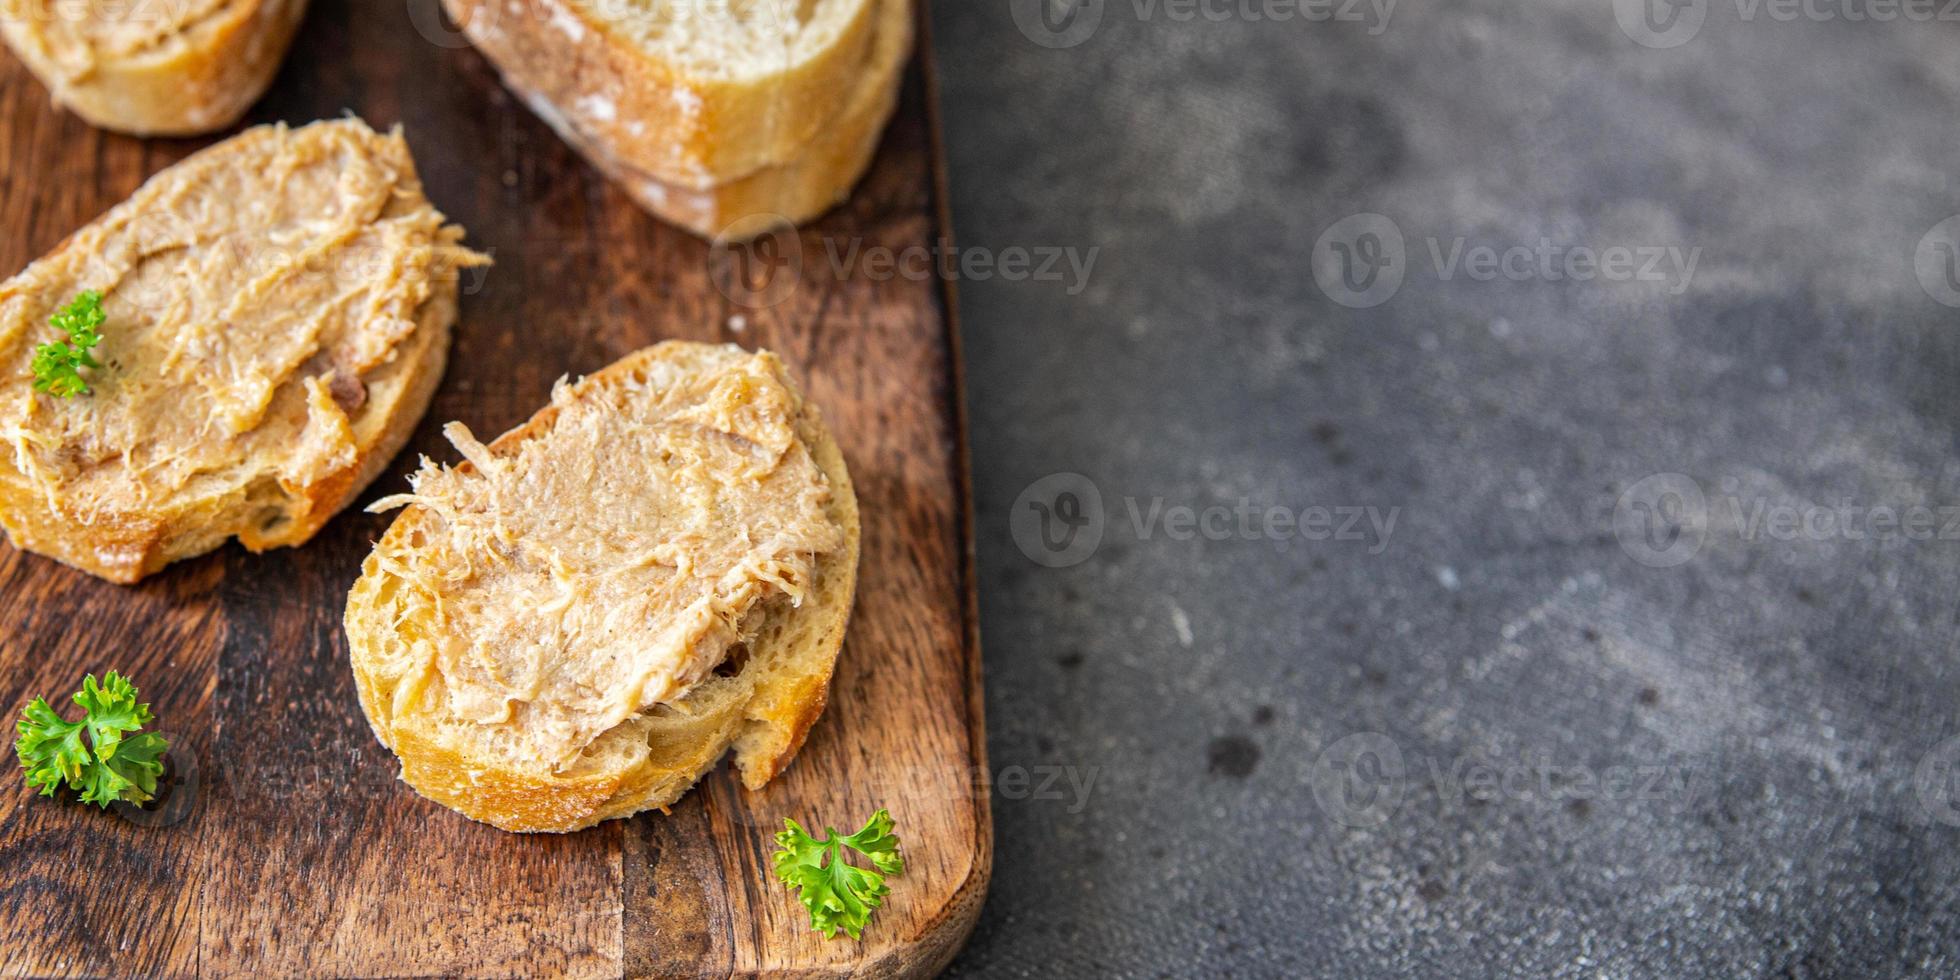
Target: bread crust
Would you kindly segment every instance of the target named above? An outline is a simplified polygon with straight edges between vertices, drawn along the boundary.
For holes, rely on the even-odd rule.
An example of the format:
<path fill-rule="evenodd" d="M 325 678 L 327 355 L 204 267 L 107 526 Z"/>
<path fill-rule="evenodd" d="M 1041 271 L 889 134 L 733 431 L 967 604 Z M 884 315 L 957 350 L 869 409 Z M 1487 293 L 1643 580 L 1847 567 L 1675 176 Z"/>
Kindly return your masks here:
<path fill-rule="evenodd" d="M 58 102 L 94 126 L 139 136 L 190 136 L 223 130 L 238 121 L 267 88 L 283 60 L 306 9 L 306 0 L 233 0 L 214 15 L 194 21 L 182 31 L 133 55 L 98 57 L 48 29 L 51 18 L 59 15 L 48 0 L 0 0 L 0 34 Z M 139 12 L 164 0 L 134 0 L 130 10 Z"/>
<path fill-rule="evenodd" d="M 832 489 L 827 514 L 843 532 L 843 546 L 818 558 L 810 594 L 799 607 L 781 604 L 768 610 L 738 674 L 705 680 L 665 709 L 685 720 L 682 738 L 664 738 L 656 750 L 628 767 L 541 775 L 466 756 L 440 740 L 424 715 L 396 716 L 374 662 L 385 634 L 401 627 L 389 615 L 385 597 L 398 583 L 380 560 L 383 551 L 404 547 L 426 516 L 413 504 L 389 527 L 350 593 L 344 624 L 349 638 L 350 659 L 362 707 L 378 739 L 399 757 L 402 779 L 420 794 L 475 819 L 513 832 L 570 832 L 649 809 L 665 810 L 732 749 L 745 786 L 758 790 L 789 764 L 821 714 L 854 601 L 861 532 L 857 500 L 842 454 L 815 406 L 806 401 L 794 427 Z M 619 384 L 658 360 L 685 360 L 719 348 L 698 343 L 670 341 L 633 353 L 579 382 L 581 392 Z M 548 435 L 562 406 L 555 403 L 487 445 L 501 456 L 526 441 Z M 600 738 L 645 738 L 633 718 Z"/>
<path fill-rule="evenodd" d="M 833 44 L 794 64 L 786 54 L 779 71 L 762 78 L 711 78 L 650 55 L 620 26 L 569 0 L 442 0 L 446 10 L 511 85 L 533 95 L 533 108 L 543 105 L 611 154 L 659 181 L 693 189 L 709 188 L 790 161 L 837 114 L 839 93 L 853 90 L 871 49 L 876 0 L 865 0 L 852 12 Z M 691 8 L 713 10 L 712 4 L 693 2 Z"/>
<path fill-rule="evenodd" d="M 381 473 L 412 432 L 431 401 L 444 370 L 457 309 L 459 285 L 455 275 L 435 275 L 427 280 L 427 293 L 414 308 L 414 326 L 393 349 L 390 358 L 358 376 L 363 401 L 346 418 L 354 452 L 352 460 L 306 482 L 287 482 L 270 473 L 208 491 L 188 491 L 158 500 L 130 499 L 85 523 L 51 505 L 40 486 L 10 460 L 0 458 L 0 522 L 15 547 L 43 555 L 116 583 L 131 584 L 175 561 L 208 552 L 234 537 L 252 552 L 304 543 Z M 421 200 L 411 160 L 399 135 L 380 136 L 355 119 L 315 125 L 358 129 L 357 137 L 396 157 L 406 168 L 404 187 Z M 260 141 L 287 138 L 283 125 L 256 128 L 198 153 L 176 166 L 204 165 Z M 0 298 L 31 288 L 39 262 L 0 287 Z M 40 261 L 53 261 L 88 229 L 83 229 Z M 167 170 L 152 181 L 169 180 Z"/>
<path fill-rule="evenodd" d="M 716 240 L 742 239 L 788 224 L 803 224 L 843 202 L 873 161 L 885 127 L 897 107 L 900 80 L 912 46 L 913 24 L 907 0 L 882 0 L 874 54 L 841 111 L 793 159 L 715 186 L 700 189 L 668 182 L 632 163 L 604 142 L 558 113 L 540 112 L 547 123 L 646 210 L 701 237 Z M 509 84 L 535 106 L 542 97 L 507 79 Z"/>

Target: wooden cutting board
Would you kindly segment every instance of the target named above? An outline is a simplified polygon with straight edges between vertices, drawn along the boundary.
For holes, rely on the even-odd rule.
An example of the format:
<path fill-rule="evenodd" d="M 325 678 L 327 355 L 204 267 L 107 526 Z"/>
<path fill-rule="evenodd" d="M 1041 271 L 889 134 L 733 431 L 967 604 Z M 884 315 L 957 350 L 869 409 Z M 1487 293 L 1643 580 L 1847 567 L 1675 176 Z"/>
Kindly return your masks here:
<path fill-rule="evenodd" d="M 117 668 L 133 676 L 175 744 L 178 781 L 162 812 L 137 818 L 33 797 L 16 775 L 0 779 L 0 972 L 17 975 L 573 975 L 920 974 L 940 969 L 971 930 L 987 884 L 991 856 L 959 363 L 950 292 L 944 282 L 840 272 L 831 257 L 859 248 L 925 248 L 948 236 L 929 56 L 920 56 L 873 170 L 846 206 L 771 249 L 720 252 L 641 213 L 504 90 L 490 67 L 436 18 L 434 0 L 315 0 L 288 63 L 249 121 L 302 123 L 354 111 L 376 126 L 403 125 L 431 198 L 497 265 L 467 279 L 451 363 L 431 411 L 394 467 L 306 547 L 253 556 L 234 545 L 125 589 L 0 545 L 0 706 L 11 719 L 34 694 L 64 699 L 86 672 Z M 590 372 L 639 347 L 674 337 L 776 349 L 826 412 L 856 481 L 865 517 L 860 593 L 828 708 L 793 767 L 760 793 L 746 793 L 724 767 L 673 809 L 562 836 L 518 836 L 471 822 L 408 791 L 358 710 L 340 623 L 346 592 L 386 520 L 358 507 L 402 487 L 418 453 L 453 460 L 438 427 L 459 418 L 481 434 L 505 431 L 545 404 L 554 379 Z M 0 54 L 0 271 L 9 275 L 208 140 L 142 141 L 103 133 L 49 107 L 46 93 L 9 54 Z M 783 818 L 852 829 L 881 805 L 892 809 L 909 867 L 862 941 L 821 939 L 767 862 Z"/>

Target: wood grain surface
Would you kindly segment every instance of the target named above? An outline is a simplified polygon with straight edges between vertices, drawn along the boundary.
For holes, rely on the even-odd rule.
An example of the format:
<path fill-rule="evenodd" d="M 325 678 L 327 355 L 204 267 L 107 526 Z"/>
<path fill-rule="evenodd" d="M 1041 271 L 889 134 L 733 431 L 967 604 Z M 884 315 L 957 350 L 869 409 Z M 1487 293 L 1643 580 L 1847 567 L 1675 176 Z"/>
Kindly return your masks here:
<path fill-rule="evenodd" d="M 0 705 L 13 717 L 32 696 L 66 697 L 85 672 L 117 667 L 136 679 L 174 743 L 172 792 L 162 812 L 127 814 L 39 799 L 14 777 L 0 791 L 0 971 L 8 975 L 583 975 L 587 976 L 912 975 L 939 970 L 968 934 L 985 891 L 991 858 L 958 353 L 946 283 L 838 266 L 855 249 L 927 247 L 947 236 L 928 57 L 920 57 L 872 172 L 845 206 L 799 233 L 749 250 L 718 250 L 645 216 L 507 94 L 488 65 L 437 18 L 434 0 L 315 0 L 288 64 L 248 121 L 303 123 L 353 111 L 377 126 L 403 125 L 431 198 L 497 265 L 466 277 L 453 357 L 432 409 L 393 468 L 307 546 L 254 556 L 233 545 L 124 589 L 0 545 Z M 729 342 L 779 351 L 823 410 L 847 457 L 865 513 L 860 595 L 827 710 L 794 765 L 761 793 L 746 792 L 724 767 L 673 809 L 564 836 L 517 836 L 471 822 L 410 792 L 367 727 L 356 702 L 340 620 L 346 592 L 386 520 L 357 507 L 400 488 L 418 453 L 453 460 L 438 427 L 458 418 L 480 433 L 503 432 L 544 404 L 554 379 L 592 371 L 637 348 L 670 337 Z M 9 54 L 0 60 L 0 273 L 16 270 L 208 140 L 144 141 L 98 132 L 48 105 L 46 93 Z M 881 804 L 893 810 L 909 866 L 862 941 L 822 939 L 767 865 L 784 816 L 815 826 L 857 824 Z"/>

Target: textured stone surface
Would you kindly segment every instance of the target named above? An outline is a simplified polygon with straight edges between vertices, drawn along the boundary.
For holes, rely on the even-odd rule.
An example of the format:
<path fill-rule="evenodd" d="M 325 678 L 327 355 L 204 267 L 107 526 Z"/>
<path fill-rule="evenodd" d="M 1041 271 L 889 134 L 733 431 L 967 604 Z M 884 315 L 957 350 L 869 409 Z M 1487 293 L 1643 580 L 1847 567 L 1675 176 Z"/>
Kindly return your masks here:
<path fill-rule="evenodd" d="M 1960 500 L 1960 311 L 1935 301 L 1913 272 L 1922 234 L 1960 209 L 1960 23 L 1786 22 L 1718 0 L 1688 42 L 1661 50 L 1633 43 L 1607 2 L 1402 3 L 1385 23 L 1252 20 L 1174 21 L 1168 7 L 1108 0 L 1095 35 L 1073 48 L 1042 48 L 1015 27 L 1013 2 L 935 4 L 957 230 L 964 246 L 1100 248 L 1087 282 L 963 281 L 998 854 L 989 906 L 954 974 L 1819 976 L 1960 974 L 1960 809 L 1951 797 L 1960 735 L 1960 526 L 1946 527 Z M 1363 211 L 1383 214 L 1403 236 L 1402 286 L 1380 306 L 1350 308 L 1317 285 L 1311 255 L 1323 231 Z M 1079 564 L 1038 565 L 1011 532 L 1017 498 L 1037 479 L 1080 472 L 1104 501 L 1101 545 Z M 1394 528 L 1349 541 L 1246 536 L 1234 515 L 1185 540 L 1135 521 L 1158 507 L 1371 507 Z M 1669 248 L 1652 281 L 1551 281 L 1532 260 L 1484 282 L 1430 254 L 1538 244 Z M 1885 529 L 1881 508 L 1927 508 L 1932 530 Z M 1651 490 L 1691 495 L 1639 538 Z M 1053 481 L 1019 503 L 1056 505 Z"/>

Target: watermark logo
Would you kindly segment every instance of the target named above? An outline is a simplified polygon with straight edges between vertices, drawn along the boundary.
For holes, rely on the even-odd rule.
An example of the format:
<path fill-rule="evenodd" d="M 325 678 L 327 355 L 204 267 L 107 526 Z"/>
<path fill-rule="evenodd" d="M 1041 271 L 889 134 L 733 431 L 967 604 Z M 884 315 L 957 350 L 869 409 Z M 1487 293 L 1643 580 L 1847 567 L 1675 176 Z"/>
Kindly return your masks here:
<path fill-rule="evenodd" d="M 793 222 L 780 215 L 765 213 L 738 219 L 715 237 L 709 252 L 709 274 L 717 289 L 732 303 L 750 309 L 766 309 L 781 303 L 795 292 L 803 277 L 804 257 L 801 240 Z"/>
<path fill-rule="evenodd" d="M 1614 15 L 1622 32 L 1630 39 L 1641 46 L 1656 49 L 1672 48 L 1691 41 L 1701 29 L 1707 14 L 1708 0 L 1613 0 Z"/>
<path fill-rule="evenodd" d="M 1641 564 L 1658 568 L 1678 566 L 1692 559 L 1699 551 L 1706 537 L 1708 507 L 1706 497 L 1697 481 L 1680 473 L 1660 473 L 1645 477 L 1627 488 L 1615 504 L 1612 520 L 1614 533 L 1624 551 Z"/>
<path fill-rule="evenodd" d="M 1927 231 L 1915 248 L 1913 259 L 1914 272 L 1919 284 L 1929 297 L 1946 306 L 1960 308 L 1960 215 L 1954 215 L 1943 220 Z"/>
<path fill-rule="evenodd" d="M 1376 827 L 1388 821 L 1399 808 L 1407 787 L 1407 772 L 1400 748 L 1394 741 L 1378 733 L 1365 732 L 1348 735 L 1333 743 L 1317 757 L 1310 774 L 1311 790 L 1316 802 L 1324 814 L 1344 826 L 1356 828 Z"/>
<path fill-rule="evenodd" d="M 1030 559 L 1046 567 L 1057 568 L 1076 565 L 1092 556 L 1100 545 L 1104 531 L 1105 515 L 1100 490 L 1093 481 L 1079 473 L 1063 472 L 1044 477 L 1029 485 L 1015 500 L 1010 518 L 1010 531 L 1018 547 Z"/>
<path fill-rule="evenodd" d="M 452 27 L 438 0 L 406 0 L 406 9 L 411 26 L 423 39 L 440 48 L 459 49 L 469 47 L 470 43 L 460 25 Z M 471 16 L 479 30 L 487 33 L 501 11 L 503 4 L 489 3 L 478 6 Z"/>
<path fill-rule="evenodd" d="M 1921 811 L 1927 819 L 1947 826 L 1960 827 L 1960 734 L 1943 740 L 1922 758 L 1915 770 L 1913 788 Z"/>
<path fill-rule="evenodd" d="M 1052 49 L 1072 48 L 1085 42 L 1097 32 L 1104 16 L 1104 0 L 1010 0 L 1011 16 L 1022 34 L 1038 45 Z"/>
<path fill-rule="evenodd" d="M 113 802 L 110 808 L 123 819 L 143 827 L 164 828 L 178 825 L 189 819 L 195 809 L 202 790 L 201 772 L 196 755 L 188 746 L 188 742 L 173 734 L 160 732 L 169 744 L 164 757 L 165 773 L 156 798 L 146 807 L 120 800 Z"/>
<path fill-rule="evenodd" d="M 1324 294 L 1341 305 L 1358 309 L 1375 307 L 1385 302 L 1399 290 L 1406 272 L 1406 251 L 1401 230 L 1393 220 L 1377 213 L 1361 213 L 1344 218 L 1327 228 L 1316 241 L 1311 257 L 1313 276 Z"/>

